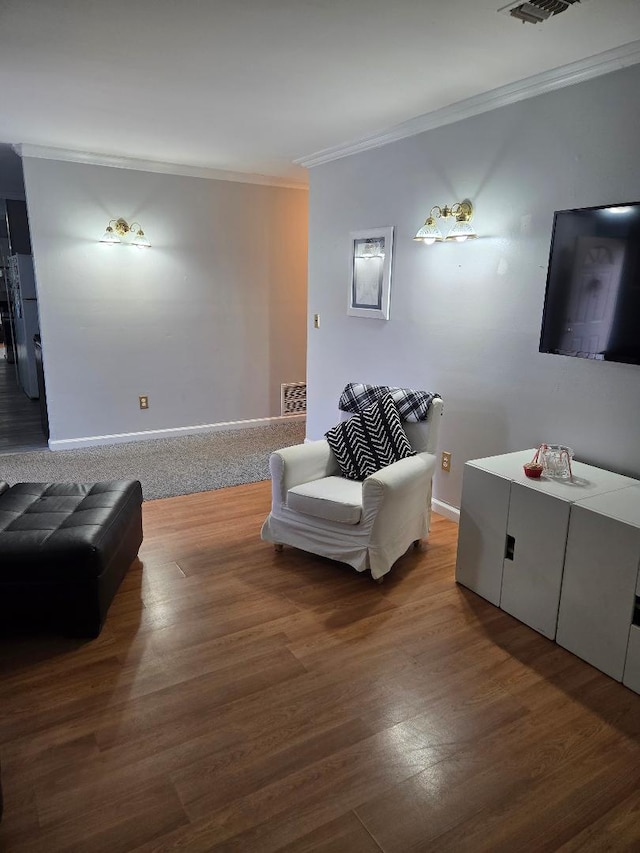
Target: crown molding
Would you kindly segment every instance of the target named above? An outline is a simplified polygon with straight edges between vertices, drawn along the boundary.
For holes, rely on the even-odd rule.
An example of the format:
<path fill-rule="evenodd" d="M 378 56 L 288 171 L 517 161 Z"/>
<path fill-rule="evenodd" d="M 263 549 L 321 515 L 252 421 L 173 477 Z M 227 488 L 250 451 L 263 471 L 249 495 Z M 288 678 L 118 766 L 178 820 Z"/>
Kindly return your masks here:
<path fill-rule="evenodd" d="M 292 189 L 308 190 L 308 184 L 290 179 L 251 173 L 235 172 L 202 167 L 155 161 L 44 146 L 23 143 L 11 146 L 19 156 L 24 157 L 77 163 L 164 174 L 264 185 Z"/>
<path fill-rule="evenodd" d="M 386 131 L 370 135 L 352 143 L 330 147 L 293 161 L 297 165 L 309 168 L 372 149 L 489 111 L 621 69 L 640 62 L 640 40 L 627 44 L 559 68 L 550 70 L 472 97 L 396 125 Z"/>

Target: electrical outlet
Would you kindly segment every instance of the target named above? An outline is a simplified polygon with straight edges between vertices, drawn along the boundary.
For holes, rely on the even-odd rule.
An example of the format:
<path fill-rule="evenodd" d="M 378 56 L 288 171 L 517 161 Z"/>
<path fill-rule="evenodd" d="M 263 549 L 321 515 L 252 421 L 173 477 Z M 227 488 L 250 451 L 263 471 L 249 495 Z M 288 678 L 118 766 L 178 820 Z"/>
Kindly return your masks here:
<path fill-rule="evenodd" d="M 320 327 L 320 315 L 321 314 L 318 313 L 314 314 L 314 328 L 319 329 Z"/>
<path fill-rule="evenodd" d="M 148 396 L 144 395 L 140 396 L 139 397 L 139 403 L 140 409 L 144 410 L 149 408 L 149 400 Z"/>
<path fill-rule="evenodd" d="M 451 461 L 452 453 L 443 450 L 441 458 L 441 468 L 448 473 L 451 469 Z"/>

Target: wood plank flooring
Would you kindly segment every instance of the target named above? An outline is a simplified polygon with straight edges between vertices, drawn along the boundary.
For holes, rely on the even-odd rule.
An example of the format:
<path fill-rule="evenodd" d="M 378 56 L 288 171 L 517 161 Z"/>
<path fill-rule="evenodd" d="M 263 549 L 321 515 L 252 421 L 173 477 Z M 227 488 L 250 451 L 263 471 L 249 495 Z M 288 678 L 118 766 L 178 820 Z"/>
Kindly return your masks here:
<path fill-rule="evenodd" d="M 10 364 L 5 358 L 5 346 L 0 344 L 0 455 L 4 453 L 13 453 L 47 449 L 48 445 L 41 426 L 39 402 L 28 398 L 16 382 L 15 364 Z"/>
<path fill-rule="evenodd" d="M 101 638 L 83 643 L 54 637 L 3 638 L 0 649 L 0 750 L 6 811 L 0 829 L 0 850 L 33 853 L 65 851 L 225 851 L 357 853 L 424 851 L 640 851 L 640 697 L 453 582 L 457 526 L 435 515 L 429 542 L 405 555 L 381 586 L 346 567 L 288 548 L 278 555 L 258 535 L 270 501 L 268 482 L 144 504 L 145 544 L 112 605 Z"/>

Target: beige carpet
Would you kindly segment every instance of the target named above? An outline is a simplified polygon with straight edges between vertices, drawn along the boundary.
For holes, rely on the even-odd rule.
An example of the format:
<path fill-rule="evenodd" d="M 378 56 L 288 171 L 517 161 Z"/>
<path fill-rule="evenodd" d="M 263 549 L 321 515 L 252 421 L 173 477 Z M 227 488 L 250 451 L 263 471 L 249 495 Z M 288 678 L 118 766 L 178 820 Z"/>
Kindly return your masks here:
<path fill-rule="evenodd" d="M 296 419 L 258 427 L 179 437 L 117 444 L 63 451 L 45 451 L 0 455 L 0 479 L 12 484 L 19 482 L 89 482 L 123 479 L 141 480 L 144 497 L 148 500 L 210 490 L 269 479 L 268 459 L 273 450 L 304 442 L 305 421 Z"/>

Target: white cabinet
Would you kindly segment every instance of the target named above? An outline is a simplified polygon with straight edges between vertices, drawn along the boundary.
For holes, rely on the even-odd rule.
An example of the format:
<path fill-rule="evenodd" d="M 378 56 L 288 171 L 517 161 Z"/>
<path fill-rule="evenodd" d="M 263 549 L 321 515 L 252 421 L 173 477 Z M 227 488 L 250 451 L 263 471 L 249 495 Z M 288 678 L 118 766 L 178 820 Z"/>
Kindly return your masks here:
<path fill-rule="evenodd" d="M 475 464 L 469 463 L 464 468 L 462 502 L 461 502 L 456 572 L 456 580 L 473 590 L 493 604 L 499 605 L 502 581 L 502 568 L 505 551 L 505 541 L 511 483 L 509 479 L 494 474 Z"/>
<path fill-rule="evenodd" d="M 640 654 L 637 630 L 631 631 L 635 611 L 640 555 L 640 487 L 636 486 L 575 503 L 572 509 L 567 542 L 557 635 L 557 642 L 615 679 L 622 680 L 640 692 Z M 628 677 L 624 666 L 628 658 Z"/>
<path fill-rule="evenodd" d="M 638 622 L 639 616 L 631 627 L 630 631 L 627 655 L 623 683 L 635 692 L 640 693 L 640 623 Z"/>
<path fill-rule="evenodd" d="M 551 639 L 555 637 L 558 607 L 562 577 L 564 550 L 566 540 L 570 506 L 569 502 L 518 483 L 512 483 L 509 505 L 505 554 L 503 565 L 500 607 L 523 622 Z"/>
<path fill-rule="evenodd" d="M 635 592 L 635 602 L 633 616 L 633 623 L 630 629 L 629 640 L 623 682 L 626 685 L 640 694 L 640 564 L 639 569 L 638 579 Z"/>
<path fill-rule="evenodd" d="M 467 462 L 464 471 L 456 571 L 456 580 L 549 638 L 555 638 L 570 511 L 572 503 L 626 487 L 638 482 L 629 478 L 577 462 L 572 463 L 572 480 L 532 479 L 524 476 L 523 465 L 532 459 L 535 451 L 531 449 Z"/>

